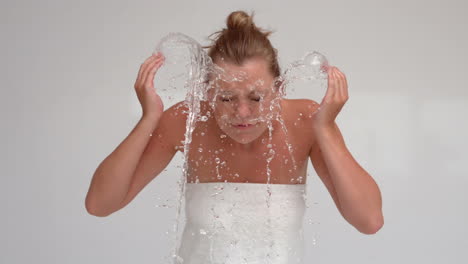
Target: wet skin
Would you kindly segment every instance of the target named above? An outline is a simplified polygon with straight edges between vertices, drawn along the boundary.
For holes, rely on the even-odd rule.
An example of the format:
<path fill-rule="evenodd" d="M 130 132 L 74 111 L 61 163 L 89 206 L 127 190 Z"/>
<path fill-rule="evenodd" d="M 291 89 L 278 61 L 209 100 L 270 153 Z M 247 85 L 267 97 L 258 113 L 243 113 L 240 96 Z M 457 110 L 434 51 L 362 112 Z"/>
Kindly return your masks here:
<path fill-rule="evenodd" d="M 306 174 L 309 155 L 314 142 L 311 114 L 317 109 L 318 105 L 315 101 L 305 99 L 293 100 L 281 98 L 276 79 L 271 73 L 265 60 L 257 57 L 246 61 L 241 65 L 215 61 L 223 70 L 225 75 L 216 77 L 211 80 L 208 92 L 208 100 L 200 102 L 200 116 L 208 117 L 207 121 L 198 121 L 195 126 L 189 148 L 187 182 L 239 182 L 285 184 L 306 184 Z M 171 126 L 170 137 L 178 136 L 180 143 L 185 137 L 185 131 L 179 131 L 185 127 L 185 122 L 188 110 L 182 103 L 167 112 L 172 115 L 170 123 L 176 122 L 180 125 Z M 177 147 L 179 151 L 183 151 L 183 146 L 181 142 Z M 232 81 L 233 76 L 243 76 Z"/>
<path fill-rule="evenodd" d="M 268 127 L 264 130 L 262 134 L 247 145 L 240 143 L 228 136 L 220 128 L 214 118 L 210 118 L 205 122 L 198 122 L 193 132 L 188 159 L 188 182 L 235 182 L 268 183 L 268 166 L 270 171 L 270 184 L 306 184 L 306 173 L 309 155 L 314 139 L 310 116 L 318 104 L 311 100 L 294 100 L 282 99 L 280 103 L 281 109 L 280 117 L 286 128 L 287 136 L 280 122 L 276 120 L 272 120 L 271 142 Z M 204 115 L 211 110 L 208 102 L 201 102 L 201 108 Z M 291 145 L 292 158 L 288 149 L 287 142 Z M 269 144 L 274 152 L 274 156 L 271 155 Z M 250 128 L 242 129 L 246 134 Z M 268 165 L 268 157 L 273 157 Z M 294 166 L 292 157 L 294 157 L 296 168 Z M 178 150 L 183 151 L 182 144 Z"/>

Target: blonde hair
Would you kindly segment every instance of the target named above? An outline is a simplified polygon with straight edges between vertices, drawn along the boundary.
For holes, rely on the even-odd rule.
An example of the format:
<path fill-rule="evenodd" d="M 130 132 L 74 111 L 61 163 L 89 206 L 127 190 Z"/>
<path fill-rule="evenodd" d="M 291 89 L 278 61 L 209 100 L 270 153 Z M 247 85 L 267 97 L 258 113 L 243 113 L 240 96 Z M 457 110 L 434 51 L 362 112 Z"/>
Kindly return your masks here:
<path fill-rule="evenodd" d="M 256 57 L 260 57 L 266 60 L 269 66 L 270 71 L 274 77 L 278 77 L 280 74 L 280 69 L 277 58 L 277 50 L 273 48 L 268 38 L 272 31 L 266 31 L 256 26 L 253 21 L 253 12 L 250 17 L 245 11 L 234 11 L 227 17 L 226 22 L 227 27 L 210 35 L 209 38 L 214 37 L 212 40 L 213 44 L 204 48 L 209 48 L 208 54 L 215 63 L 219 59 L 224 59 L 224 61 L 234 63 L 241 66 L 245 60 Z"/>

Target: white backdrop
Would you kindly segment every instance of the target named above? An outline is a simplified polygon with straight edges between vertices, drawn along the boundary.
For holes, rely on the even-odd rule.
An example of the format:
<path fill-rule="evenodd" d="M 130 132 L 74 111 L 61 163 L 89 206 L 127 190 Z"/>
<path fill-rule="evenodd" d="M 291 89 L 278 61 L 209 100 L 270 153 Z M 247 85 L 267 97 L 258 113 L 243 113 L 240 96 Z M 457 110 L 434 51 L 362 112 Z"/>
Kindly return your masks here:
<path fill-rule="evenodd" d="M 382 190 L 385 225 L 376 235 L 361 234 L 342 218 L 325 188 L 309 164 L 309 206 L 305 222 L 307 250 L 305 263 L 468 263 L 468 256 L 464 250 L 468 247 L 467 176 L 468 95 L 466 78 L 468 54 L 467 3 L 461 0 L 429 1 L 404 0 L 384 1 L 207 1 L 50 1 L 1 1 L 0 11 L 1 29 L 0 69 L 1 161 L 2 180 L 0 193 L 3 203 L 0 221 L 0 263 L 161 263 L 172 252 L 175 197 L 172 193 L 180 176 L 181 155 L 177 156 L 167 169 L 152 182 L 125 208 L 104 219 L 87 214 L 84 203 L 91 178 L 97 166 L 128 134 L 139 119 L 140 108 L 133 86 L 140 64 L 150 55 L 159 39 L 171 32 L 181 32 L 204 44 L 208 35 L 224 26 L 226 15 L 238 9 L 256 12 L 255 20 L 258 26 L 276 30 L 270 40 L 278 50 L 282 68 L 308 51 L 318 50 L 347 75 L 350 98 L 337 119 L 348 147 L 359 163 L 374 177 Z M 168 198 L 171 208 L 156 208 Z"/>

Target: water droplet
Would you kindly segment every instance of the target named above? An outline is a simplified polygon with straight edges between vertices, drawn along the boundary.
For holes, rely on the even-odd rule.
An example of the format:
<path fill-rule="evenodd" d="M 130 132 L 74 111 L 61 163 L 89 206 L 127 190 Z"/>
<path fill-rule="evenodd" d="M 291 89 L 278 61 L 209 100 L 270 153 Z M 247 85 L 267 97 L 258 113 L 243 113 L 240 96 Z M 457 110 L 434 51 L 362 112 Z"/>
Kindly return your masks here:
<path fill-rule="evenodd" d="M 202 148 L 198 148 L 199 153 L 200 152 L 203 152 L 203 149 Z"/>

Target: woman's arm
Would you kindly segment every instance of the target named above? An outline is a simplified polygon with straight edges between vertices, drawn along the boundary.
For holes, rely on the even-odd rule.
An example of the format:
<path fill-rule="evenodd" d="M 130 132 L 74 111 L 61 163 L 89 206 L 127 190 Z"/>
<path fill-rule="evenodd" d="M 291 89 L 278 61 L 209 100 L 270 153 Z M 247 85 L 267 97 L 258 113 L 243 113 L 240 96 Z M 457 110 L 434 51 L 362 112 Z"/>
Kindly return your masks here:
<path fill-rule="evenodd" d="M 380 191 L 376 183 L 373 179 L 355 160 L 347 148 L 341 133 L 336 123 L 334 128 L 319 130 L 316 131 L 316 148 L 318 147 L 320 151 L 315 150 L 316 155 L 310 156 L 315 164 L 324 164 L 319 171 L 316 167 L 317 174 L 321 171 L 321 178 L 331 182 L 332 186 L 326 188 L 333 190 L 332 195 L 335 195 L 334 199 L 341 213 L 347 221 L 361 232 L 367 234 L 371 234 L 375 233 L 383 226 L 384 220 L 382 212 L 382 200 Z"/>
<path fill-rule="evenodd" d="M 176 146 L 183 136 L 185 129 L 185 122 L 183 118 L 183 114 L 179 103 L 165 111 L 159 120 L 148 118 L 142 118 L 127 137 L 97 168 L 92 179 L 85 202 L 86 208 L 89 213 L 96 216 L 107 216 L 114 212 L 119 210 L 125 206 L 153 179 L 167 166 L 174 156 L 177 151 Z"/>
<path fill-rule="evenodd" d="M 349 151 L 346 146 L 342 135 L 335 121 L 338 114 L 348 99 L 348 86 L 346 76 L 334 66 L 327 68 L 328 74 L 328 84 L 327 91 L 320 105 L 313 101 L 309 107 L 313 112 L 310 124 L 312 125 L 316 142 L 315 145 L 318 149 L 313 152 L 311 159 L 315 160 L 315 164 L 322 164 L 321 169 L 316 172 L 321 173 L 321 177 L 328 186 L 327 187 L 334 198 L 340 212 L 348 222 L 354 226 L 363 233 L 372 234 L 378 231 L 383 225 L 382 200 L 380 191 L 376 183 L 370 175 L 358 164 Z"/>
<path fill-rule="evenodd" d="M 101 216 L 107 215 L 110 212 L 123 200 L 127 192 L 134 172 L 140 158 L 151 136 L 150 136 L 160 120 L 142 117 L 128 136 L 119 144 L 117 148 L 100 163 L 94 174 L 87 194 L 85 203 L 87 211 L 92 215 Z"/>

